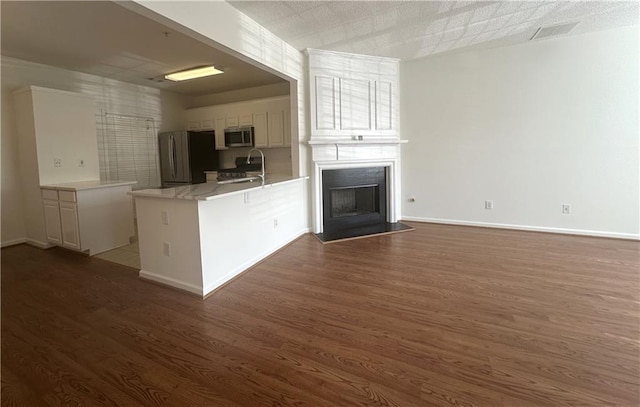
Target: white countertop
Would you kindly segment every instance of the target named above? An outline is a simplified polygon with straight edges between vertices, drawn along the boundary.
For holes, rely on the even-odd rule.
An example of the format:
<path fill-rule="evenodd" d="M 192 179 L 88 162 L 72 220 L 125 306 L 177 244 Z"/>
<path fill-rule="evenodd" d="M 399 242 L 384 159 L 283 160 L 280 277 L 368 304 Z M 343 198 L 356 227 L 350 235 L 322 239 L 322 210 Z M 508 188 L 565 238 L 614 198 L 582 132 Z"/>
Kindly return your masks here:
<path fill-rule="evenodd" d="M 160 189 L 150 189 L 133 191 L 129 193 L 135 197 L 145 197 L 171 199 L 196 200 L 201 200 L 206 201 L 231 195 L 269 187 L 279 184 L 287 183 L 309 178 L 308 176 L 304 177 L 297 177 L 282 175 L 267 175 L 264 184 L 260 181 L 220 184 L 216 182 L 210 182 L 184 186 Z"/>
<path fill-rule="evenodd" d="M 129 185 L 134 185 L 138 181 L 111 180 L 113 181 L 95 180 L 90 180 L 88 181 L 83 181 L 64 183 L 44 185 L 39 186 L 42 188 L 46 188 L 60 190 L 76 191 L 94 189 L 106 188 Z"/>

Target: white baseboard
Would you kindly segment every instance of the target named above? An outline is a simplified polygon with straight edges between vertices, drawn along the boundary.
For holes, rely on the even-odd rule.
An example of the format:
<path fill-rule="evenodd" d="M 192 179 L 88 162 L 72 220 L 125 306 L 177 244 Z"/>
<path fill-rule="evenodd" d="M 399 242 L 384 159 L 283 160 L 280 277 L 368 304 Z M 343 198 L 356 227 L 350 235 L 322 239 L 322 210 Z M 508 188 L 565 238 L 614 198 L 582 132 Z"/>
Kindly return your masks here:
<path fill-rule="evenodd" d="M 19 238 L 21 239 L 16 239 L 4 241 L 0 243 L 0 247 L 2 247 L 2 248 L 20 244 L 28 242 L 26 238 Z"/>
<path fill-rule="evenodd" d="M 37 247 L 41 249 L 47 249 L 55 247 L 56 246 L 47 242 L 41 242 L 33 239 L 27 238 L 24 242 L 28 244 Z"/>
<path fill-rule="evenodd" d="M 448 219 L 430 218 L 419 217 L 403 216 L 401 220 L 433 223 L 482 227 L 531 231 L 575 235 L 613 238 L 631 240 L 640 240 L 640 234 L 632 234 L 612 232 L 575 229 L 545 227 L 522 225 L 480 222 L 457 220 Z"/>
<path fill-rule="evenodd" d="M 293 235 L 283 243 L 275 247 L 269 249 L 259 255 L 235 268 L 235 269 L 228 273 L 224 276 L 207 285 L 204 289 L 204 296 L 205 296 L 226 283 L 232 279 L 261 261 L 275 253 L 301 236 L 311 231 L 311 228 L 304 228 Z"/>
<path fill-rule="evenodd" d="M 202 296 L 203 292 L 202 287 L 187 283 L 168 277 L 160 275 L 144 270 L 139 270 L 139 278 L 150 280 L 158 283 L 176 288 L 192 293 Z"/>

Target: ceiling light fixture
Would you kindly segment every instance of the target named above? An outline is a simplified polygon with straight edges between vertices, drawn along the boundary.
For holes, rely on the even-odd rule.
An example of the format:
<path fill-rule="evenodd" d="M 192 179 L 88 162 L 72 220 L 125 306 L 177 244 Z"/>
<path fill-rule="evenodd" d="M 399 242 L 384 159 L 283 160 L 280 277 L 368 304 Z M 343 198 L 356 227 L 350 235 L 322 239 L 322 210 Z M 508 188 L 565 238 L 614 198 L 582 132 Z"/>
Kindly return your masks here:
<path fill-rule="evenodd" d="M 165 79 L 173 81 L 181 81 L 199 78 L 213 75 L 222 74 L 223 71 L 212 66 L 201 66 L 203 67 L 198 67 L 165 75 Z"/>

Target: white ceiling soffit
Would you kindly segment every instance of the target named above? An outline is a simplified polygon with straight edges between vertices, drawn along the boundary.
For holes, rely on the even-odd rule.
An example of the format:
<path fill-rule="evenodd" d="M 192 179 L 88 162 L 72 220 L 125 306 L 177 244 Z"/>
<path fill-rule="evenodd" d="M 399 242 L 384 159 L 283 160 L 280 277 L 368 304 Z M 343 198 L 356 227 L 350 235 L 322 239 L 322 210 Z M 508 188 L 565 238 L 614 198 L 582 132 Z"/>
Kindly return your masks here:
<path fill-rule="evenodd" d="M 554 36 L 563 35 L 568 33 L 574 29 L 578 23 L 576 22 L 574 23 L 562 24 L 550 26 L 540 27 L 534 34 L 531 38 L 531 40 L 536 40 Z"/>
<path fill-rule="evenodd" d="M 299 50 L 313 48 L 399 58 L 405 60 L 419 58 L 435 54 L 470 49 L 510 45 L 529 41 L 539 27 L 570 23 L 580 23 L 571 31 L 570 35 L 638 24 L 638 2 L 608 1 L 228 1 L 235 7 Z"/>
<path fill-rule="evenodd" d="M 2 55 L 136 84 L 158 88 L 192 96 L 201 95 L 285 82 L 283 79 L 190 37 L 167 28 L 163 25 L 110 1 L 1 1 L 1 49 Z M 225 74 L 178 83 L 162 79 L 165 74 L 203 65 L 214 65 L 223 69 Z"/>

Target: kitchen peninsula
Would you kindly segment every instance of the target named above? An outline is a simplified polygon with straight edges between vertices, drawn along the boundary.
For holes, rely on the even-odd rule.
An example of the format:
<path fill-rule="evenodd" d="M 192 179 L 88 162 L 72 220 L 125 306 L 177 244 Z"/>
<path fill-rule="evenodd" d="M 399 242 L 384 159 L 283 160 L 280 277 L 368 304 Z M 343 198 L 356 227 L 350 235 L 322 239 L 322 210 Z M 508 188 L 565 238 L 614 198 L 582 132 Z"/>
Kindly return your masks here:
<path fill-rule="evenodd" d="M 308 231 L 305 207 L 308 177 L 299 177 L 267 175 L 264 181 L 223 184 L 212 182 L 172 188 L 140 190 L 131 193 L 135 200 L 138 228 L 141 268 L 140 277 L 187 291 L 203 297 L 285 245 Z"/>

